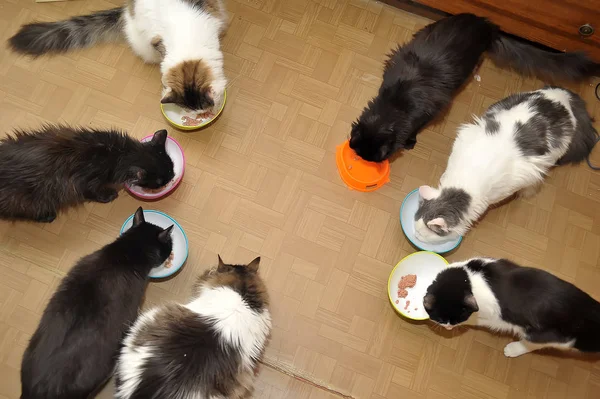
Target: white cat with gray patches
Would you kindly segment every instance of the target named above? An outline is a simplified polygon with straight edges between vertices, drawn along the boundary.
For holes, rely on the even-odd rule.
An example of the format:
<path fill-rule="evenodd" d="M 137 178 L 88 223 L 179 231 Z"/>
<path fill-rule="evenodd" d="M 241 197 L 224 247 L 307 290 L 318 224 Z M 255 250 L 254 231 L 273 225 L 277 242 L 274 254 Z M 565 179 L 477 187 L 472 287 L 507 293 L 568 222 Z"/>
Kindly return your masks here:
<path fill-rule="evenodd" d="M 560 279 L 545 271 L 535 268 L 523 267 L 504 259 L 474 258 L 469 260 L 452 264 L 438 274 L 428 289 L 423 301 L 423 305 L 432 321 L 450 330 L 460 324 L 480 326 L 499 332 L 509 333 L 518 337 L 519 341 L 509 343 L 504 349 L 504 354 L 508 357 L 516 357 L 542 348 L 571 349 L 586 352 L 600 352 L 600 303 L 572 284 Z"/>
<path fill-rule="evenodd" d="M 124 341 L 116 371 L 116 399 L 196 399 L 236 399 L 246 397 L 252 390 L 258 361 L 262 357 L 271 329 L 271 319 L 268 307 L 269 300 L 264 283 L 258 274 L 260 257 L 245 265 L 227 265 L 219 258 L 218 267 L 204 273 L 197 282 L 192 300 L 186 304 L 169 303 L 150 310 L 141 315 L 131 329 Z"/>
<path fill-rule="evenodd" d="M 555 87 L 546 87 L 540 90 L 512 95 L 492 105 L 481 118 L 476 118 L 475 122 L 460 127 L 445 171 L 441 178 L 439 187 L 421 186 L 419 192 L 421 201 L 415 216 L 415 235 L 420 241 L 432 243 L 442 242 L 465 234 L 490 205 L 503 201 L 518 192 L 526 196 L 536 192 L 550 168 L 556 165 L 581 162 L 589 155 L 597 139 L 598 134 L 593 126 L 591 117 L 586 110 L 584 101 L 576 94 L 566 89 Z"/>
<path fill-rule="evenodd" d="M 227 26 L 228 19 L 223 0 L 129 0 L 125 6 L 97 12 L 89 15 L 73 17 L 67 20 L 56 22 L 33 23 L 23 26 L 8 42 L 14 51 L 36 57 L 46 54 L 66 52 L 70 50 L 89 47 L 97 43 L 125 38 L 135 53 L 148 63 L 160 63 L 163 84 L 162 103 L 173 103 L 191 111 L 216 113 L 224 98 L 226 83 L 223 67 L 223 56 L 220 46 L 220 38 Z"/>

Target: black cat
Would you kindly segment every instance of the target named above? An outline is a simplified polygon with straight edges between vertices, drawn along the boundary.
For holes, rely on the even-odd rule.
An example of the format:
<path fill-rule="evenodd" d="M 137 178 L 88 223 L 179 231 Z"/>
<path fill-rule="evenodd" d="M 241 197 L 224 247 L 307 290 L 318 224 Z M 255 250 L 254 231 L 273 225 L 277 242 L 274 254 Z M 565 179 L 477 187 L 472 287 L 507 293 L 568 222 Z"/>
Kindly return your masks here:
<path fill-rule="evenodd" d="M 600 73 L 600 66 L 581 53 L 554 53 L 540 49 L 503 34 L 498 27 L 485 19 L 471 14 L 458 14 L 428 25 L 415 34 L 412 40 L 392 52 L 385 64 L 382 84 L 376 97 L 370 101 L 357 121 L 352 125 L 350 145 L 362 159 L 377 162 L 385 160 L 400 149 L 412 149 L 416 143 L 416 134 L 448 106 L 457 91 L 468 79 L 479 62 L 483 53 L 487 53 L 496 64 L 504 64 L 523 74 L 534 74 L 543 77 L 579 80 Z"/>
<path fill-rule="evenodd" d="M 101 387 L 112 374 L 122 339 L 130 326 L 135 322 L 146 287 L 150 270 L 162 264 L 172 252 L 171 227 L 163 229 L 145 221 L 141 206 L 135 213 L 132 227 L 114 242 L 79 260 L 63 280 L 44 311 L 41 321 L 25 352 L 21 366 L 22 399 L 85 399 Z"/>
<path fill-rule="evenodd" d="M 106 203 L 114 200 L 118 195 L 118 191 L 125 182 L 130 182 L 144 188 L 157 189 L 169 183 L 174 177 L 173 162 L 166 152 L 165 145 L 167 137 L 167 130 L 157 131 L 150 142 L 141 143 L 120 132 L 112 130 L 107 131 L 75 127 L 48 125 L 39 130 L 31 132 L 20 131 L 0 141 L 0 218 L 11 220 L 31 220 L 41 222 L 52 222 L 61 210 L 89 201 Z"/>

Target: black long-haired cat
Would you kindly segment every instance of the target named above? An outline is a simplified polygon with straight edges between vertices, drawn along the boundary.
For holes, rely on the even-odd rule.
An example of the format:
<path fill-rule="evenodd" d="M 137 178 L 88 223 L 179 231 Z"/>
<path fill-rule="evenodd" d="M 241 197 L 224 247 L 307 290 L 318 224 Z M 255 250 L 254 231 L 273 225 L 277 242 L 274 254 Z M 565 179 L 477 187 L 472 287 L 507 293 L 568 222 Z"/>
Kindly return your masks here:
<path fill-rule="evenodd" d="M 463 323 L 482 326 L 498 331 L 511 333 L 519 337 L 520 341 L 509 343 L 504 350 L 506 357 L 515 357 L 543 348 L 574 349 L 584 352 L 600 352 L 600 303 L 572 284 L 562 280 L 543 270 L 519 266 L 505 259 L 474 258 L 463 262 L 454 263 L 437 275 L 434 281 L 428 288 L 423 301 L 424 307 L 433 321 L 449 329 Z"/>
<path fill-rule="evenodd" d="M 536 74 L 543 77 L 579 80 L 600 73 L 600 65 L 580 53 L 554 53 L 540 49 L 503 34 L 498 27 L 485 19 L 471 14 L 459 14 L 441 20 L 427 26 L 416 33 L 411 41 L 393 51 L 385 64 L 382 84 L 376 97 L 370 101 L 357 121 L 352 125 L 350 147 L 365 160 L 379 162 L 387 159 L 400 149 L 411 149 L 415 146 L 417 133 L 449 105 L 455 93 L 467 80 L 477 65 L 483 53 L 487 52 L 495 63 L 509 66 L 518 72 L 526 74 Z"/>
<path fill-rule="evenodd" d="M 115 199 L 122 184 L 128 181 L 145 188 L 155 189 L 164 186 L 174 177 L 173 162 L 166 152 L 165 145 L 167 137 L 167 130 L 157 131 L 150 142 L 141 143 L 120 132 L 52 125 L 46 125 L 42 129 L 31 132 L 20 131 L 0 141 L 0 218 L 11 220 L 32 220 L 40 222 L 52 222 L 60 211 L 87 201 L 107 203 Z"/>
<path fill-rule="evenodd" d="M 44 311 L 41 321 L 25 352 L 21 366 L 22 399 L 84 399 L 96 391 L 112 375 L 122 339 L 130 326 L 135 322 L 146 287 L 150 270 L 164 262 L 172 251 L 171 227 L 164 229 L 146 222 L 141 206 L 135 213 L 132 227 L 114 242 L 79 260 L 63 280 Z"/>

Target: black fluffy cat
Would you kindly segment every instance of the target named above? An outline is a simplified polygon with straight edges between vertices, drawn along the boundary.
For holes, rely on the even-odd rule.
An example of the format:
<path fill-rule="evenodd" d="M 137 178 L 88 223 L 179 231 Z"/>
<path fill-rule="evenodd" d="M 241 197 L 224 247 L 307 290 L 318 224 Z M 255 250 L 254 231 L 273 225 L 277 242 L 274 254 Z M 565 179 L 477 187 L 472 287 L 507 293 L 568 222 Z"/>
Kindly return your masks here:
<path fill-rule="evenodd" d="M 171 227 L 163 229 L 145 221 L 141 206 L 135 213 L 132 227 L 115 241 L 92 254 L 80 259 L 63 280 L 44 311 L 41 321 L 25 352 L 21 366 L 22 399 L 86 399 L 112 375 L 122 338 L 130 326 L 134 323 L 145 291 L 150 270 L 164 262 L 172 252 Z"/>
<path fill-rule="evenodd" d="M 495 63 L 508 66 L 521 73 L 538 75 L 543 77 L 579 80 L 600 73 L 600 66 L 581 53 L 554 53 L 540 49 L 502 34 L 498 27 L 485 19 L 471 14 L 458 14 L 428 25 L 415 34 L 412 40 L 393 51 L 385 64 L 382 84 L 376 97 L 370 101 L 351 129 L 350 147 L 363 159 L 376 162 L 383 161 L 400 149 L 411 149 L 415 146 L 417 133 L 449 105 L 454 95 L 470 76 L 486 51 Z"/>
<path fill-rule="evenodd" d="M 174 177 L 173 164 L 165 149 L 167 130 L 157 131 L 150 142 L 141 143 L 120 132 L 111 130 L 107 131 L 63 126 L 48 125 L 37 131 L 29 132 L 18 132 L 0 141 L 0 218 L 11 220 L 32 220 L 40 222 L 52 222 L 61 210 L 89 201 L 106 203 L 115 200 L 123 183 L 130 182 L 145 188 L 155 189 L 164 186 Z"/>
<path fill-rule="evenodd" d="M 548 347 L 562 349 L 573 348 L 583 352 L 600 352 L 600 303 L 572 284 L 562 280 L 540 269 L 519 266 L 507 260 L 501 259 L 476 258 L 463 262 L 453 263 L 437 275 L 434 281 L 428 288 L 423 303 L 432 321 L 450 329 L 462 323 L 483 326 L 496 331 L 508 332 L 519 337 L 520 341 L 512 342 L 505 347 L 504 352 L 507 357 L 516 357 L 532 351 Z"/>

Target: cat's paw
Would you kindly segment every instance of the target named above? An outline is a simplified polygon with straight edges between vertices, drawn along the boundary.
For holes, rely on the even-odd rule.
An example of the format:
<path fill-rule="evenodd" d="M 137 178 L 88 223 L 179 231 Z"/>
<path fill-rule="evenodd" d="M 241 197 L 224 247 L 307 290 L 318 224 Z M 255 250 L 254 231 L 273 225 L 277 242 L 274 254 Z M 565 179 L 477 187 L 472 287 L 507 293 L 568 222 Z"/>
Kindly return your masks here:
<path fill-rule="evenodd" d="M 110 191 L 112 192 L 107 192 L 99 193 L 96 197 L 96 201 L 102 203 L 109 203 L 116 199 L 118 196 L 118 192 L 114 191 Z"/>
<path fill-rule="evenodd" d="M 504 349 L 504 353 L 506 357 L 510 357 L 512 358 L 517 357 L 529 352 L 529 350 L 522 342 L 518 341 L 516 342 L 512 342 L 506 345 Z"/>
<path fill-rule="evenodd" d="M 58 215 L 54 212 L 51 213 L 49 213 L 41 215 L 36 218 L 36 221 L 42 223 L 50 223 L 54 221 Z"/>

